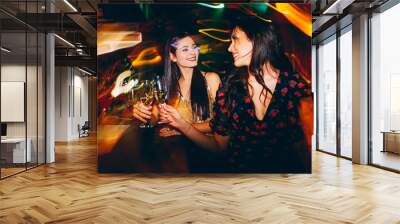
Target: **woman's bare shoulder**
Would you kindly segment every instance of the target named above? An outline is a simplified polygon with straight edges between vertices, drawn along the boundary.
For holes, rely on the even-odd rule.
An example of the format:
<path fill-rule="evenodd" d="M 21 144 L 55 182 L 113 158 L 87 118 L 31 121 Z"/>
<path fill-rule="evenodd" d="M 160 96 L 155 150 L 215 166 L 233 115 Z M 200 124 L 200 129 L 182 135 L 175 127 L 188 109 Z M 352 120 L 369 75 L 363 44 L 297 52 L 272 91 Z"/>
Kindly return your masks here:
<path fill-rule="evenodd" d="M 214 72 L 202 72 L 208 83 L 215 83 L 219 84 L 221 81 L 221 80 L 218 74 Z"/>

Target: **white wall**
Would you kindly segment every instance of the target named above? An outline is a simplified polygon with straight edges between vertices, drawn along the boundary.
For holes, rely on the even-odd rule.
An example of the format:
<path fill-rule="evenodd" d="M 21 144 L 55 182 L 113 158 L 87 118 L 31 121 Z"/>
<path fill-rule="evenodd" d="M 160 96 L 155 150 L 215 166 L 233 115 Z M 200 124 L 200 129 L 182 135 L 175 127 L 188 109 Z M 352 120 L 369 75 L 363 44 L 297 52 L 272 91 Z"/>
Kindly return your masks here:
<path fill-rule="evenodd" d="M 85 121 L 88 121 L 88 77 L 83 77 L 81 72 L 80 74 L 80 71 L 77 75 L 77 70 L 74 70 L 74 84 L 73 82 L 74 89 L 73 93 L 74 105 L 72 116 L 73 117 L 72 122 L 72 127 L 71 133 L 75 138 L 78 137 L 78 130 L 77 128 L 78 124 L 83 125 Z"/>
<path fill-rule="evenodd" d="M 25 64 L 22 65 L 18 64 L 5 64 L 1 66 L 1 81 L 11 81 L 26 82 L 25 77 L 26 75 Z M 30 108 L 28 112 L 32 111 L 36 111 L 37 100 L 36 97 L 36 80 L 33 80 L 29 75 L 36 72 L 36 67 L 32 66 L 28 66 L 27 68 L 29 83 L 28 81 L 27 94 L 27 107 Z M 7 122 L 7 137 L 25 137 L 25 122 Z M 33 126 L 34 130 L 28 130 L 28 138 L 30 133 L 34 132 L 36 137 L 36 121 L 37 117 L 36 113 L 27 113 L 27 118 L 28 122 L 35 122 L 35 124 L 28 124 L 28 129 Z M 7 110 L 7 108 L 0 108 L 3 110 Z"/>
<path fill-rule="evenodd" d="M 56 76 L 55 107 L 55 141 L 67 141 L 79 138 L 78 128 L 78 124 L 83 125 L 85 121 L 88 121 L 88 78 L 81 72 L 78 69 L 70 67 L 56 67 L 55 76 Z"/>
<path fill-rule="evenodd" d="M 68 103 L 69 98 L 68 94 L 69 88 L 69 69 L 66 67 L 56 67 L 55 70 L 55 141 L 68 141 L 68 124 L 69 110 L 68 112 L 69 102 Z"/>
<path fill-rule="evenodd" d="M 26 108 L 22 108 L 22 110 L 26 110 L 27 119 L 23 122 L 7 122 L 7 138 L 25 138 L 25 134 L 29 140 L 32 153 L 33 162 L 36 162 L 36 158 L 38 158 L 40 163 L 44 162 L 44 137 L 44 116 L 43 112 L 44 106 L 44 102 L 43 75 L 41 67 L 32 66 L 28 65 L 26 68 L 24 64 L 10 63 L 1 65 L 1 81 L 8 81 L 15 82 L 13 81 L 24 82 L 26 85 Z M 1 108 L 1 110 L 9 110 L 9 108 Z M 39 156 L 37 157 L 37 148 L 39 151 Z M 27 82 L 25 79 L 27 76 Z"/>

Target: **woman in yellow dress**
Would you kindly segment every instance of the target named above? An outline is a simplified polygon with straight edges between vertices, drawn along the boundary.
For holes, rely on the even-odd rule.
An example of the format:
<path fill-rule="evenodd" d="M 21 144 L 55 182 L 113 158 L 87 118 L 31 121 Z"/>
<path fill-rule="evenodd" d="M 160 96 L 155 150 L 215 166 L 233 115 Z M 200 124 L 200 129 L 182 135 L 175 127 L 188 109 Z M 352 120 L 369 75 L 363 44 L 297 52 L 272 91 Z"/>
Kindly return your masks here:
<path fill-rule="evenodd" d="M 203 72 L 197 69 L 199 53 L 199 48 L 191 36 L 185 33 L 170 38 L 165 45 L 164 70 L 164 74 L 162 77 L 162 85 L 167 92 L 168 104 L 174 107 L 181 115 L 186 122 L 190 123 L 199 131 L 203 133 L 211 133 L 209 122 L 211 118 L 212 107 L 220 81 L 218 74 L 211 72 Z M 157 172 L 204 172 L 197 166 L 201 161 L 187 154 L 193 154 L 193 144 L 178 130 L 168 125 L 158 125 L 155 130 L 156 136 L 156 158 L 154 162 L 160 166 Z M 146 106 L 139 102 L 134 105 L 133 116 L 137 119 L 143 122 L 151 121 L 155 125 L 159 120 L 159 110 L 157 106 Z"/>

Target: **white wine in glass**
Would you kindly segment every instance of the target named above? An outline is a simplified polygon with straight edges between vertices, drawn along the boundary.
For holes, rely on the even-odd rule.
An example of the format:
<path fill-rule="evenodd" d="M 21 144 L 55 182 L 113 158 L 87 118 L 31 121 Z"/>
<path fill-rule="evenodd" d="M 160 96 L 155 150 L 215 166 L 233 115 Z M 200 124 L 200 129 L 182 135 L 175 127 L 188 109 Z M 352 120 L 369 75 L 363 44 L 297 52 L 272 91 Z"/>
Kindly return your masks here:
<path fill-rule="evenodd" d="M 166 104 L 168 96 L 168 93 L 166 89 L 165 85 L 163 85 L 162 81 L 160 76 L 156 75 L 155 78 L 155 97 L 156 97 L 159 104 L 162 107 Z M 162 124 L 167 122 L 159 121 L 158 124 Z"/>
<path fill-rule="evenodd" d="M 140 100 L 145 106 L 149 106 L 153 104 L 154 100 L 153 83 L 148 80 L 145 80 L 144 83 L 144 90 L 143 94 L 140 98 Z M 140 125 L 139 127 L 142 128 L 150 128 L 154 127 L 149 120 L 147 122 Z"/>

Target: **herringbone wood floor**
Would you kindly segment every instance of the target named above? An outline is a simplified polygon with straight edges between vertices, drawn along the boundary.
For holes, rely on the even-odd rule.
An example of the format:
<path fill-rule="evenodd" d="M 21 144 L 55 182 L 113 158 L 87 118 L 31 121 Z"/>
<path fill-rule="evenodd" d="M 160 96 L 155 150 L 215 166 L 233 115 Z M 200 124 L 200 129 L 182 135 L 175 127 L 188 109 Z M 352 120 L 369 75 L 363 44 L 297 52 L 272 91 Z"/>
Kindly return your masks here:
<path fill-rule="evenodd" d="M 400 223 L 400 175 L 368 166 L 353 165 L 350 161 L 336 158 L 332 156 L 317 152 L 313 154 L 313 175 L 248 175 L 150 176 L 127 174 L 98 174 L 96 170 L 96 146 L 94 138 L 85 138 L 84 140 L 57 145 L 57 163 L 40 167 L 7 179 L 0 181 L 0 223 L 175 223 L 327 223 Z"/>

